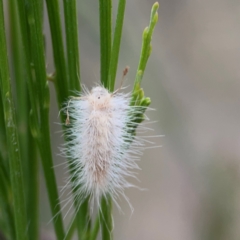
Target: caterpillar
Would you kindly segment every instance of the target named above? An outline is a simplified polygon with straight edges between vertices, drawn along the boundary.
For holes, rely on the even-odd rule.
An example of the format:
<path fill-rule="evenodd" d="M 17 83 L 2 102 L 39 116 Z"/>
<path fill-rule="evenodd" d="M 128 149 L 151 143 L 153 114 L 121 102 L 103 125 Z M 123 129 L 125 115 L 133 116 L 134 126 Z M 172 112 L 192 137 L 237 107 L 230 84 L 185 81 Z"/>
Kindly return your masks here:
<path fill-rule="evenodd" d="M 139 119 L 143 114 L 147 107 L 137 106 L 131 104 L 131 94 L 126 94 L 122 93 L 118 90 L 112 93 L 99 84 L 91 89 L 91 91 L 84 87 L 82 93 L 78 92 L 76 97 L 73 97 L 68 101 L 63 109 L 66 115 L 66 125 L 68 125 L 64 133 L 67 140 L 62 150 L 64 156 L 70 159 L 71 173 L 67 185 L 71 185 L 71 188 L 79 190 L 74 191 L 74 198 L 82 201 L 88 196 L 95 199 L 99 202 L 101 197 L 110 194 L 115 202 L 120 194 L 129 202 L 124 193 L 125 188 L 134 186 L 128 182 L 128 177 L 135 177 L 134 169 L 139 169 L 137 163 L 144 147 L 144 139 L 135 135 L 135 131 L 137 127 L 144 128 L 140 123 Z"/>

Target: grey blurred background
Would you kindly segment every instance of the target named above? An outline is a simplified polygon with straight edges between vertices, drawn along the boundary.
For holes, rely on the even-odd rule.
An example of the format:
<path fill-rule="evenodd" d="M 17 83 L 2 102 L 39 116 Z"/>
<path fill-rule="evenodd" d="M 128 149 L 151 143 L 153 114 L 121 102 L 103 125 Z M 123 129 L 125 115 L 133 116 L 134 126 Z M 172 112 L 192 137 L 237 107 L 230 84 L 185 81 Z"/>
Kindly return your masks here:
<path fill-rule="evenodd" d="M 116 240 L 235 240 L 240 239 L 240 174 L 239 170 L 240 156 L 240 69 L 240 0 L 160 0 L 159 21 L 155 30 L 152 42 L 153 50 L 144 77 L 142 85 L 146 95 L 152 98 L 152 108 L 157 109 L 148 113 L 150 119 L 158 122 L 151 125 L 155 135 L 162 134 L 166 137 L 156 139 L 156 145 L 162 145 L 161 148 L 146 150 L 139 164 L 142 169 L 138 176 L 141 182 L 136 185 L 149 190 L 143 191 L 132 189 L 125 191 L 135 209 L 132 215 L 126 201 L 119 201 L 120 205 L 125 214 L 122 214 L 114 207 L 114 234 Z M 141 38 L 143 29 L 148 25 L 151 7 L 155 1 L 149 0 L 127 0 L 126 11 L 117 79 L 120 81 L 122 71 L 126 65 L 131 66 L 125 85 L 132 86 L 137 68 L 141 47 Z M 94 0 L 78 1 L 79 17 L 79 34 L 81 65 L 81 78 L 83 83 L 90 87 L 99 80 L 99 40 L 98 1 Z M 41 201 L 41 218 L 44 236 L 48 232 L 51 236 L 51 224 L 47 224 L 51 218 L 44 184 L 42 180 Z M 52 124 L 52 142 L 56 165 L 65 160 L 58 156 L 58 147 L 62 142 L 61 134 L 56 132 L 60 130 L 58 124 Z M 51 123 L 59 122 L 58 113 L 53 87 L 51 87 Z M 53 70 L 52 50 L 48 41 L 47 48 L 48 70 L 50 74 Z M 57 170 L 59 185 L 63 185 L 63 170 L 60 166 Z M 46 38 L 50 41 L 49 27 L 46 20 L 45 25 Z M 114 20 L 116 16 L 117 1 L 113 1 Z"/>

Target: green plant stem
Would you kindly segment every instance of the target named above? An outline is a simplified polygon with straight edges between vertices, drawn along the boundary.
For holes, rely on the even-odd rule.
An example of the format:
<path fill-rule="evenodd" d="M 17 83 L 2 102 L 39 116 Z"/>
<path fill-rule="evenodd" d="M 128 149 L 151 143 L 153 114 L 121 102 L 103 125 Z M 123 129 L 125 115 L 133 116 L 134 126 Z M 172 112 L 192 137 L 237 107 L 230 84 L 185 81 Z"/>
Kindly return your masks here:
<path fill-rule="evenodd" d="M 57 189 L 56 182 L 53 170 L 53 166 L 51 153 L 49 136 L 48 115 L 48 104 L 49 98 L 47 95 L 47 101 L 45 101 L 46 97 L 42 100 L 43 95 L 38 92 L 43 90 L 43 85 L 46 86 L 46 76 L 45 69 L 42 74 L 40 68 L 40 76 L 36 76 L 41 81 L 36 83 L 40 85 L 44 75 L 44 80 L 39 88 L 35 88 L 33 80 L 31 74 L 31 57 L 29 56 L 35 57 L 35 63 L 38 58 L 39 50 L 40 46 L 40 58 L 43 53 L 43 39 L 41 33 L 41 19 L 42 19 L 39 15 L 41 15 L 41 9 L 35 23 L 35 14 L 28 16 L 28 21 L 29 27 L 32 27 L 31 38 L 36 37 L 36 34 L 34 34 L 35 28 L 34 24 L 37 22 L 38 26 L 38 33 L 37 42 L 33 39 L 29 41 L 28 35 L 28 31 L 26 21 L 26 15 L 25 6 L 29 6 L 29 4 L 25 5 L 25 0 L 15 0 L 15 4 L 18 6 L 19 18 L 23 47 L 25 53 L 22 57 L 22 62 L 24 63 L 26 71 L 26 78 L 28 85 L 30 100 L 32 109 L 30 113 L 30 125 L 31 131 L 34 137 L 38 140 L 38 144 L 42 160 L 47 187 L 50 201 L 50 206 L 54 217 L 57 213 L 59 217 L 55 219 L 54 224 L 55 229 L 58 239 L 62 239 L 64 235 L 63 226 L 58 199 Z M 40 112 L 38 108 L 39 105 L 41 105 L 41 111 L 43 114 L 40 120 Z M 45 67 L 45 62 L 41 60 L 41 68 Z M 48 147 L 40 146 L 41 140 Z M 40 1 L 38 8 L 42 9 L 42 5 Z M 45 96 L 48 90 L 44 88 Z M 30 43 L 36 44 L 29 47 Z M 40 129 L 42 125 L 46 129 Z M 36 67 L 39 64 L 34 63 Z M 40 132 L 42 137 L 40 138 Z M 46 140 L 44 137 L 42 136 L 46 136 Z M 32 52 L 29 50 L 32 49 Z M 37 52 L 35 55 L 35 51 Z"/>
<path fill-rule="evenodd" d="M 29 224 L 29 239 L 39 239 L 39 163 L 37 157 L 37 148 L 36 143 L 33 138 L 29 132 L 29 148 L 28 155 L 31 156 L 28 160 L 28 174 L 27 178 L 29 181 L 28 185 L 27 198 L 27 204 L 28 208 L 27 209 Z"/>
<path fill-rule="evenodd" d="M 109 73 L 109 67 L 111 55 L 111 40 L 112 30 L 111 26 L 112 22 L 112 1 L 110 0 L 99 0 L 99 13 L 100 21 L 99 19 L 100 25 L 100 60 L 101 82 L 106 89 L 113 90 L 108 88 L 110 86 L 109 81 L 108 75 Z M 102 239 L 107 240 L 112 239 L 112 234 L 111 203 L 111 198 L 110 196 L 106 197 L 108 198 L 102 197 L 101 204 L 102 214 L 100 219 L 101 223 L 102 231 Z"/>
<path fill-rule="evenodd" d="M 89 228 L 91 223 L 89 213 L 89 197 L 79 206 L 78 204 L 77 209 L 78 209 L 77 222 L 77 228 L 78 232 L 79 240 L 87 240 L 88 238 L 89 233 L 90 229 Z"/>
<path fill-rule="evenodd" d="M 89 235 L 89 240 L 96 240 L 98 235 L 100 224 L 100 222 L 99 211 L 98 214 L 95 220 L 95 221 L 90 237 Z"/>
<path fill-rule="evenodd" d="M 22 48 L 24 53 L 21 60 L 24 68 L 26 70 L 24 73 L 25 81 L 27 82 L 29 98 L 30 98 L 31 107 L 33 114 L 34 121 L 35 121 L 38 126 L 38 117 L 39 119 L 38 113 L 36 93 L 34 90 L 35 88 L 33 80 L 31 73 L 32 68 L 31 70 L 30 64 L 31 66 L 31 61 L 28 34 L 27 23 L 25 7 L 25 1 L 23 0 L 10 0 L 13 1 L 13 5 L 17 5 L 17 9 L 19 17 L 20 35 L 22 43 Z"/>
<path fill-rule="evenodd" d="M 9 199 L 7 199 L 3 198 L 2 194 L 2 190 L 0 190 L 0 194 L 1 194 L 0 198 L 1 212 L 1 219 L 0 223 L 1 233 L 4 234 L 5 238 L 2 239 L 16 239 L 16 236 L 14 227 L 14 217 L 11 206 L 10 205 Z"/>
<path fill-rule="evenodd" d="M 0 226 L 3 233 L 7 236 L 12 239 L 16 239 L 14 219 L 13 211 L 12 206 L 12 202 L 11 195 L 12 195 L 10 183 L 9 175 L 5 170 L 3 164 L 3 160 L 4 162 L 0 152 L 0 180 L 1 184 L 0 191 L 0 206 L 2 206 L 2 210 L 1 214 L 4 216 L 2 217 L 4 220 L 5 226 Z"/>
<path fill-rule="evenodd" d="M 100 60 L 101 67 L 100 65 L 101 77 L 101 82 L 104 86 L 106 88 L 110 87 L 109 86 L 108 79 L 108 74 L 110 61 L 111 53 L 111 35 L 112 27 L 111 29 L 112 19 L 111 21 L 112 15 L 112 1 L 110 0 L 99 0 L 99 4 L 100 30 Z"/>
<path fill-rule="evenodd" d="M 54 60 L 56 71 L 56 75 L 54 80 L 56 92 L 57 92 L 57 96 L 59 108 L 61 108 L 63 103 L 63 102 L 67 100 L 69 94 L 68 77 L 66 67 L 66 63 L 64 53 L 64 48 L 63 44 L 62 33 L 60 17 L 59 3 L 58 0 L 46 0 L 48 15 L 50 26 L 52 42 L 53 50 Z M 61 114 L 62 122 L 64 121 L 63 116 L 63 114 Z"/>
<path fill-rule="evenodd" d="M 17 131 L 16 124 L 15 115 L 15 111 L 13 103 L 12 92 L 10 84 L 10 77 L 8 64 L 7 51 L 5 32 L 4 25 L 3 4 L 2 0 L 0 0 L 0 50 L 1 54 L 0 63 L 0 79 L 1 93 L 3 105 L 7 140 L 9 155 L 10 170 L 12 193 L 13 193 L 14 215 L 16 232 L 16 236 L 17 240 L 23 240 L 28 239 L 27 234 L 27 224 L 26 209 L 26 205 L 24 197 L 24 191 L 22 171 L 22 165 L 20 157 L 20 149 Z"/>
<path fill-rule="evenodd" d="M 13 64 L 13 69 L 17 92 L 16 91 L 17 99 L 17 120 L 19 133 L 19 137 L 21 149 L 21 158 L 23 159 L 24 181 L 26 191 L 25 195 L 27 204 L 28 230 L 29 239 L 38 239 L 39 232 L 38 199 L 39 188 L 38 185 L 38 163 L 36 151 L 36 145 L 31 135 L 29 127 L 29 101 L 27 91 L 27 85 L 25 77 L 26 73 L 25 63 L 21 60 L 24 58 L 24 52 L 20 28 L 20 24 L 17 6 L 13 0 L 10 0 L 9 3 L 10 27 L 11 33 Z"/>
<path fill-rule="evenodd" d="M 1 163 L 0 161 L 1 166 L 0 167 L 4 168 L 4 169 L 7 173 L 8 163 L 8 154 L 7 147 L 6 132 L 4 120 L 4 115 L 2 99 L 1 94 L 1 90 L 0 92 L 0 149 Z"/>
<path fill-rule="evenodd" d="M 112 220 L 112 201 L 110 195 L 109 195 L 105 197 L 102 197 L 101 206 L 101 211 L 100 216 L 102 235 L 102 239 L 107 240 L 112 240 L 113 238 L 112 233 L 113 229 Z"/>
<path fill-rule="evenodd" d="M 17 46 L 21 49 L 19 58 L 16 69 L 17 68 L 25 69 L 18 72 L 16 78 L 19 78 L 19 84 L 24 85 L 24 81 L 27 83 L 28 93 L 31 108 L 30 112 L 27 112 L 28 122 L 31 127 L 33 121 L 35 126 L 39 126 L 38 96 L 38 91 L 35 91 L 35 86 L 32 75 L 31 76 L 32 71 L 31 64 L 32 63 L 30 49 L 30 44 L 28 36 L 27 21 L 26 13 L 25 8 L 25 0 L 10 0 L 10 4 L 15 8 L 18 23 L 19 29 L 17 40 Z M 39 169 L 38 161 L 36 151 L 36 143 L 30 133 L 28 133 L 28 156 L 30 156 L 27 163 L 28 165 L 28 173 L 26 174 L 26 178 L 28 182 L 27 186 L 28 186 L 27 196 L 29 229 L 29 239 L 38 239 L 39 233 L 39 193 L 38 171 Z M 38 133 L 38 127 L 34 130 Z M 31 113 L 29 119 L 29 113 Z"/>
<path fill-rule="evenodd" d="M 76 90 L 80 91 L 80 69 L 79 56 L 78 39 L 77 16 L 76 1 L 74 0 L 70 1 L 64 0 L 65 27 L 66 33 L 67 52 L 69 80 L 69 90 Z M 88 218 L 89 214 L 88 211 L 88 200 L 79 206 L 79 203 L 75 200 L 74 204 L 76 211 L 76 216 L 74 222 L 76 222 L 78 235 L 78 239 L 85 239 L 86 231 L 86 225 L 89 220 Z M 72 172 L 72 166 L 73 165 L 69 164 L 70 172 Z M 79 190 L 74 188 L 72 189 L 73 193 Z M 72 177 L 71 181 L 74 182 L 74 180 Z"/>
<path fill-rule="evenodd" d="M 142 88 L 141 87 L 141 83 L 148 59 L 151 53 L 152 48 L 151 45 L 151 41 L 154 28 L 158 20 L 158 15 L 157 11 L 159 7 L 159 5 L 157 1 L 156 3 L 154 3 L 152 7 L 149 26 L 145 28 L 143 32 L 141 53 L 138 67 L 134 83 L 134 88 L 133 86 L 132 94 L 131 105 L 139 106 L 139 112 L 134 116 L 136 124 L 134 128 L 132 130 L 132 134 L 135 134 L 135 130 L 138 124 L 142 122 L 144 119 L 144 113 L 146 109 L 150 104 L 151 102 L 150 98 L 144 96 L 144 92 Z"/>
<path fill-rule="evenodd" d="M 108 83 L 108 89 L 110 89 L 110 91 L 113 91 L 114 89 L 115 82 L 117 70 L 119 54 L 121 41 L 122 31 L 123 24 L 124 18 L 124 14 L 125 10 L 126 0 L 119 0 L 118 6 L 118 10 L 115 28 L 114 34 L 113 43 L 111 54 L 110 64 L 109 68 Z"/>
<path fill-rule="evenodd" d="M 15 228 L 14 221 L 14 216 L 12 210 L 11 205 L 8 198 L 3 197 L 2 193 L 2 189 L 0 189 L 0 196 L 1 214 L 1 219 L 0 223 L 1 233 L 4 234 L 5 238 L 3 239 L 16 239 L 16 236 L 14 226 Z"/>
<path fill-rule="evenodd" d="M 67 231 L 65 237 L 65 239 L 63 240 L 71 240 L 76 229 L 77 225 L 77 220 L 75 217 L 71 222 L 69 228 L 68 226 Z"/>
<path fill-rule="evenodd" d="M 53 167 L 53 163 L 51 151 L 50 134 L 48 118 L 49 118 L 49 105 L 50 99 L 49 92 L 48 83 L 46 79 L 46 71 L 45 67 L 46 65 L 44 57 L 44 45 L 42 32 L 41 13 L 41 3 L 37 0 L 28 1 L 28 8 L 27 17 L 29 26 L 30 40 L 30 45 L 31 53 L 34 65 L 35 76 L 37 85 L 39 101 L 40 122 L 40 126 L 34 126 L 39 129 L 35 131 L 37 132 L 36 137 L 38 143 L 45 177 L 52 215 L 54 216 L 53 222 L 57 238 L 57 239 L 62 240 L 64 237 L 64 232 L 60 206 L 55 176 Z"/>
<path fill-rule="evenodd" d="M 134 90 L 136 90 L 137 85 L 140 85 L 147 63 L 149 57 L 151 53 L 152 48 L 151 45 L 151 41 L 154 28 L 158 20 L 158 15 L 157 11 L 159 7 L 159 6 L 158 2 L 157 2 L 153 4 L 151 12 L 150 21 L 149 26 L 144 29 L 142 39 L 142 46 L 140 58 L 137 71 L 135 80 L 134 85 Z"/>
<path fill-rule="evenodd" d="M 77 15 L 76 0 L 63 0 L 64 4 L 65 26 L 66 35 L 67 53 L 68 72 L 69 76 L 69 89 L 70 91 L 75 90 L 80 91 L 80 68 L 79 55 L 78 32 Z"/>
<path fill-rule="evenodd" d="M 21 60 L 23 54 L 22 45 L 19 28 L 19 20 L 18 13 L 16 9 L 17 5 L 11 0 L 9 2 L 9 12 L 10 28 L 10 32 L 11 36 L 10 37 L 12 49 L 11 53 L 12 53 L 14 79 L 16 83 L 16 100 L 17 98 L 16 105 L 16 109 L 17 109 L 16 113 L 18 128 L 18 133 L 20 142 L 22 158 L 23 160 L 23 169 L 25 174 L 27 171 L 28 157 L 28 127 L 27 129 L 28 124 L 29 106 L 28 102 L 27 87 L 24 75 L 25 70 Z M 24 184 L 27 185 L 27 179 L 25 178 Z"/>
<path fill-rule="evenodd" d="M 71 239 L 72 236 L 76 227 L 77 227 L 78 235 L 78 239 L 81 240 L 86 240 L 90 239 L 88 237 L 90 234 L 90 227 L 91 223 L 90 219 L 88 206 L 89 200 L 89 198 L 88 198 L 80 205 L 75 199 L 75 207 L 77 212 L 78 213 L 74 214 L 74 218 L 71 222 L 69 227 L 68 228 L 65 238 L 65 240 L 67 240 Z M 74 191 L 74 189 L 71 190 Z"/>

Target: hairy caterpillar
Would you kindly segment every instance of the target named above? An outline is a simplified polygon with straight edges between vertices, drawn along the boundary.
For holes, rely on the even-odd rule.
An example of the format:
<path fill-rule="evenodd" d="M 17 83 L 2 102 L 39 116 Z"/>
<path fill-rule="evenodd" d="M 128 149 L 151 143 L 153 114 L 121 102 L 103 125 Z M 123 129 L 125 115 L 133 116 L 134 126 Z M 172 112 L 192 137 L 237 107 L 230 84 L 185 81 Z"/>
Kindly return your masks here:
<path fill-rule="evenodd" d="M 99 202 L 100 197 L 110 194 L 115 202 L 119 194 L 124 196 L 127 201 L 129 202 L 124 193 L 124 189 L 133 186 L 127 180 L 128 177 L 135 177 L 133 170 L 138 169 L 137 161 L 142 151 L 144 144 L 144 138 L 134 136 L 136 128 L 139 124 L 139 119 L 147 107 L 133 106 L 130 104 L 131 100 L 130 94 L 119 93 L 119 90 L 111 93 L 102 86 L 96 86 L 90 91 L 84 88 L 82 93 L 77 93 L 78 97 L 72 97 L 66 104 L 64 110 L 66 114 L 66 124 L 70 126 L 65 130 L 65 136 L 68 140 L 62 150 L 63 154 L 71 160 L 72 170 L 70 176 L 74 181 L 69 180 L 68 185 L 75 189 L 79 187 L 79 190 L 74 193 L 74 198 L 82 201 L 89 195 L 94 198 Z M 144 128 L 141 124 L 139 128 Z"/>

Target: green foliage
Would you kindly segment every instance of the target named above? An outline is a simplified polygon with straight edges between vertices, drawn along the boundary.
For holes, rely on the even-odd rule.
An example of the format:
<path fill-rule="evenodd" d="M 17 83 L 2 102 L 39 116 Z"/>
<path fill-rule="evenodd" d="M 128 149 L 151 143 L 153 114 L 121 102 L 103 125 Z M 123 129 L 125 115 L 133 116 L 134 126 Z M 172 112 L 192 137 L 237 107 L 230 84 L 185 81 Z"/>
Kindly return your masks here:
<path fill-rule="evenodd" d="M 65 231 L 61 211 L 55 174 L 53 166 L 51 147 L 49 121 L 49 112 L 50 96 L 48 84 L 49 80 L 53 82 L 56 90 L 58 105 L 61 109 L 63 102 L 69 97 L 71 90 L 80 90 L 80 70 L 76 0 L 63 0 L 66 41 L 66 50 L 64 47 L 59 4 L 59 0 L 50 0 L 46 1 L 49 22 L 51 33 L 55 71 L 51 76 L 47 76 L 46 70 L 45 47 L 43 32 L 43 0 L 11 0 L 7 2 L 10 16 L 11 54 L 7 53 L 3 8 L 3 1 L 0 0 L 0 95 L 0 178 L 1 185 L 0 190 L 0 232 L 8 239 L 24 240 L 29 239 L 39 239 L 39 166 L 38 159 L 41 159 L 48 195 L 56 238 L 59 240 L 72 238 L 76 229 L 80 240 L 95 240 L 101 227 L 103 240 L 113 239 L 112 206 L 111 196 L 102 199 L 101 208 L 93 224 L 89 212 L 88 198 L 80 207 L 77 200 L 75 200 L 76 217 L 72 220 L 70 225 Z M 115 81 L 118 64 L 126 0 L 119 0 L 118 9 L 114 32 L 112 32 L 112 0 L 99 0 L 100 52 L 101 83 L 110 91 L 114 90 Z M 142 107 L 143 111 L 138 121 L 142 122 L 144 111 L 151 101 L 146 97 L 140 85 L 151 50 L 151 39 L 157 20 L 158 3 L 155 3 L 152 9 L 149 26 L 144 30 L 141 54 L 132 95 L 132 104 Z M 16 95 L 11 88 L 8 54 L 12 59 L 12 72 L 11 77 L 16 87 Z M 61 122 L 66 122 L 61 114 Z M 71 172 L 71 164 L 68 164 Z M 73 192 L 78 190 L 72 188 Z"/>
<path fill-rule="evenodd" d="M 1 98 L 3 108 L 5 124 L 5 128 L 8 151 L 9 164 L 10 168 L 9 175 L 10 173 L 11 191 L 13 202 L 13 212 L 15 224 L 16 236 L 16 240 L 21 240 L 28 239 L 27 234 L 27 227 L 26 204 L 24 194 L 24 190 L 22 168 L 22 163 L 20 155 L 20 149 L 16 119 L 14 106 L 11 86 L 10 81 L 10 77 L 7 54 L 7 49 L 5 31 L 3 9 L 3 4 L 2 0 L 0 2 L 0 50 L 1 54 L 0 63 L 0 76 Z M 2 191 L 5 198 L 2 199 L 5 205 L 6 214 L 8 214 L 6 206 L 8 198 L 8 189 L 9 185 L 3 181 L 2 184 L 7 184 L 2 187 Z M 14 233 L 9 233 L 9 235 L 14 235 Z"/>

